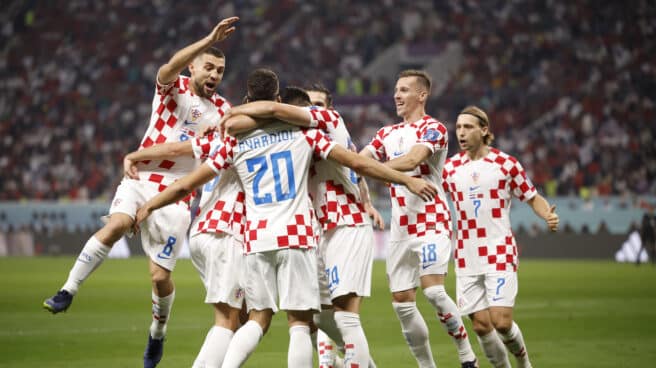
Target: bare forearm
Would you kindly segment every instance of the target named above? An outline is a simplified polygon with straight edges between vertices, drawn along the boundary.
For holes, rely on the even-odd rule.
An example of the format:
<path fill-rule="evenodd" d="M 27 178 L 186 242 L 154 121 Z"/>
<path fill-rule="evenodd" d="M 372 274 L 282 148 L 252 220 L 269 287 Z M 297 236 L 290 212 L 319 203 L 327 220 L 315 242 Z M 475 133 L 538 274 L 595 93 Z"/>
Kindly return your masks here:
<path fill-rule="evenodd" d="M 548 202 L 544 197 L 538 194 L 528 201 L 528 203 L 536 214 L 541 218 L 546 220 L 549 216 L 550 212 L 550 206 Z"/>
<path fill-rule="evenodd" d="M 190 141 L 183 142 L 167 143 L 159 144 L 133 152 L 127 155 L 127 158 L 133 161 L 153 160 L 156 159 L 176 157 L 184 155 L 192 155 L 193 153 Z"/>
<path fill-rule="evenodd" d="M 392 169 L 402 171 L 410 171 L 415 169 L 419 162 L 416 162 L 411 158 L 407 155 L 403 156 L 399 157 L 385 162 L 384 165 Z"/>

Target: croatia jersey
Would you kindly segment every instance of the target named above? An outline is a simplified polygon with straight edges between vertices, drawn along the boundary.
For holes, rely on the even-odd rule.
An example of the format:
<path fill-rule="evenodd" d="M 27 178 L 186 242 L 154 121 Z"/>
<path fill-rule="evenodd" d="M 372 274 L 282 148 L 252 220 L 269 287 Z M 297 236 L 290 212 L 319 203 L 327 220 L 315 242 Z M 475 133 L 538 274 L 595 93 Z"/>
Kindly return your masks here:
<path fill-rule="evenodd" d="M 354 226 L 369 225 L 370 221 L 362 203 L 356 174 L 350 169 L 333 161 L 325 160 L 317 160 L 311 170 L 312 174 L 310 181 L 310 192 L 313 197 L 313 204 L 320 222 L 324 231 L 340 226 Z M 314 106 L 308 109 L 311 115 L 311 126 L 320 129 L 334 142 L 348 148 L 353 146 L 350 135 L 341 116 L 334 110 Z"/>
<path fill-rule="evenodd" d="M 414 145 L 424 145 L 432 152 L 431 156 L 407 174 L 437 184 L 441 182 L 441 171 L 446 158 L 448 145 L 448 134 L 445 126 L 432 117 L 426 115 L 413 123 L 401 123 L 381 128 L 366 148 L 380 161 L 386 161 L 407 154 Z M 403 240 L 413 237 L 420 237 L 429 234 L 444 234 L 450 237 L 450 215 L 443 189 L 438 185 L 438 194 L 431 200 L 426 202 L 420 197 L 412 193 L 404 186 L 396 184 L 390 184 L 390 193 L 392 205 L 391 228 L 390 240 L 395 241 Z"/>
<path fill-rule="evenodd" d="M 457 222 L 457 231 L 455 255 L 456 263 L 456 274 L 465 276 L 497 271 L 516 271 L 518 264 L 518 254 L 515 240 L 511 229 L 510 216 L 511 195 L 526 202 L 538 193 L 520 164 L 514 157 L 491 147 L 489 152 L 484 158 L 472 161 L 464 151 L 447 159 L 443 172 L 443 188 L 449 191 L 455 207 Z"/>
<path fill-rule="evenodd" d="M 152 104 L 152 112 L 149 126 L 140 145 L 140 149 L 159 143 L 184 141 L 196 137 L 204 126 L 216 124 L 230 107 L 228 101 L 216 93 L 209 99 L 195 95 L 189 86 L 190 78 L 185 76 L 179 76 L 174 82 L 162 86 L 158 81 Z M 140 180 L 146 180 L 160 184 L 160 191 L 177 179 L 191 172 L 197 165 L 197 160 L 193 157 L 184 156 L 170 159 L 142 161 L 137 164 Z"/>
<path fill-rule="evenodd" d="M 262 252 L 288 248 L 312 248 L 317 246 L 312 227 L 314 222 L 308 190 L 309 168 L 314 155 L 325 159 L 335 145 L 318 129 L 303 129 L 280 122 L 274 122 L 236 138 L 228 137 L 224 142 L 225 144 L 208 163 L 212 169 L 218 173 L 222 170 L 234 166 L 246 194 L 245 199 L 247 216 L 244 237 L 246 253 Z"/>
<path fill-rule="evenodd" d="M 190 230 L 191 235 L 209 232 L 221 232 L 233 235 L 241 241 L 243 236 L 243 229 L 245 222 L 244 192 L 234 169 L 223 170 L 215 179 L 203 185 L 199 206 L 200 213 L 195 218 Z M 194 155 L 197 159 L 203 160 L 213 155 L 224 145 L 218 133 L 193 139 L 192 144 Z"/>

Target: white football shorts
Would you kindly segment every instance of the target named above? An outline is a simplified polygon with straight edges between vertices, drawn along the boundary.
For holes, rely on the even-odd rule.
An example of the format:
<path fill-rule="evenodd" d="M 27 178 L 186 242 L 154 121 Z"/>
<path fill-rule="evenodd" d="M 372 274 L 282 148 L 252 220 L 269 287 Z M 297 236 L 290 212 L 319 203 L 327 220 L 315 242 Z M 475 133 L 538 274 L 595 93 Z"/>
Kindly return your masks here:
<path fill-rule="evenodd" d="M 426 275 L 445 275 L 448 271 L 448 264 L 451 254 L 451 241 L 448 236 L 441 234 L 427 236 L 416 238 L 412 238 L 400 241 L 391 241 L 386 263 L 386 268 L 391 292 L 396 292 L 417 288 L 420 284 L 419 277 Z"/>
<path fill-rule="evenodd" d="M 512 271 L 508 272 L 502 271 L 470 276 L 456 276 L 456 296 L 458 307 L 463 315 L 466 315 L 492 307 L 513 307 L 518 290 L 518 282 L 517 273 Z"/>
<path fill-rule="evenodd" d="M 290 310 L 299 311 L 320 309 L 319 290 L 317 275 L 317 259 L 315 248 L 309 249 L 284 249 L 247 254 L 245 258 L 245 272 L 243 273 L 242 284 L 245 290 L 247 307 L 249 311 L 253 309 L 258 310 L 272 309 L 275 314 L 279 310 Z"/>
<path fill-rule="evenodd" d="M 371 284 L 374 248 L 374 237 L 372 225 L 365 226 L 340 226 L 323 233 L 319 249 L 320 257 L 324 263 L 324 275 L 331 300 L 341 296 L 353 293 L 359 296 L 368 297 L 371 293 Z"/>
<path fill-rule="evenodd" d="M 187 204 L 181 201 L 164 207 L 153 212 L 140 226 L 142 245 L 144 252 L 155 263 L 172 272 L 190 224 L 190 212 Z M 124 213 L 134 219 L 137 211 L 145 202 L 159 193 L 158 184 L 145 181 L 124 178 L 117 189 L 109 211 L 110 216 L 115 213 Z"/>
<path fill-rule="evenodd" d="M 241 274 L 243 270 L 244 258 L 242 244 L 230 234 L 219 232 L 210 232 L 206 233 L 197 233 L 190 238 L 189 246 L 192 263 L 197 270 L 206 289 L 205 303 L 211 304 L 220 303 L 225 303 L 236 309 L 241 309 L 244 298 L 244 291 L 240 284 Z"/>

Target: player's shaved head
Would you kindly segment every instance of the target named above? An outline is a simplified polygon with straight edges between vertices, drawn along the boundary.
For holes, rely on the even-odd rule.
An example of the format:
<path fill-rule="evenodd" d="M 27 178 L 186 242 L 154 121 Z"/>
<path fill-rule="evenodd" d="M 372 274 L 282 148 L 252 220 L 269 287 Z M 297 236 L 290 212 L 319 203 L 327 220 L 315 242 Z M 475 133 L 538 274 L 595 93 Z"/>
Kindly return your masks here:
<path fill-rule="evenodd" d="M 261 100 L 269 100 L 274 101 L 278 97 L 279 91 L 279 83 L 278 76 L 272 70 L 264 68 L 259 68 L 250 73 L 247 82 L 247 97 L 249 102 Z"/>

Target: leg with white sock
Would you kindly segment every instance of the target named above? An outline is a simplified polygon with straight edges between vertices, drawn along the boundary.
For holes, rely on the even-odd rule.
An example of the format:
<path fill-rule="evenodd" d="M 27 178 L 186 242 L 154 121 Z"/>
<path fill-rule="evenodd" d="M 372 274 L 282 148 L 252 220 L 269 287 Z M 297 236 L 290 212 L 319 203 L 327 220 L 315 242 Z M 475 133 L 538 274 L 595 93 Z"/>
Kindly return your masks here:
<path fill-rule="evenodd" d="M 288 310 L 287 315 L 290 337 L 288 352 L 288 367 L 297 368 L 312 368 L 313 364 L 312 355 L 313 350 L 312 345 L 312 340 L 310 336 L 310 325 L 313 318 L 314 311 L 310 310 Z"/>
<path fill-rule="evenodd" d="M 262 327 L 256 322 L 250 319 L 246 324 L 241 327 L 234 335 L 228 347 L 222 366 L 224 368 L 238 368 L 244 363 L 257 346 L 264 333 Z"/>
<path fill-rule="evenodd" d="M 126 214 L 120 213 L 114 213 L 109 218 L 108 223 L 91 237 L 87 241 L 70 272 L 67 280 L 62 289 L 68 291 L 72 296 L 76 294 L 80 286 L 89 276 L 106 258 L 114 243 L 120 239 L 130 228 L 133 221 L 131 217 Z"/>
<path fill-rule="evenodd" d="M 436 310 L 441 323 L 446 331 L 452 338 L 456 346 L 459 356 L 460 363 L 476 361 L 476 358 L 469 341 L 467 333 L 459 311 L 456 305 L 447 293 L 443 284 L 435 284 L 427 287 L 423 290 L 424 294 L 430 303 Z"/>
<path fill-rule="evenodd" d="M 429 332 L 425 321 L 419 311 L 416 305 L 415 299 L 416 293 L 414 289 L 397 292 L 393 292 L 394 301 L 392 305 L 400 322 L 403 334 L 408 345 L 420 368 L 432 368 L 436 367 L 432 354 L 429 339 Z"/>
<path fill-rule="evenodd" d="M 315 333 L 311 334 L 312 342 L 316 341 L 316 345 L 318 358 L 319 368 L 335 368 L 335 363 L 336 353 L 337 347 L 335 343 L 326 333 L 319 329 Z"/>
<path fill-rule="evenodd" d="M 490 312 L 493 324 L 500 336 L 507 349 L 515 356 L 519 368 L 530 368 L 531 366 L 527 349 L 523 337 L 522 333 L 517 324 L 512 319 L 512 307 L 491 307 Z"/>
<path fill-rule="evenodd" d="M 511 368 L 506 349 L 501 339 L 492 324 L 490 314 L 488 309 L 484 309 L 470 314 L 473 328 L 477 336 L 480 345 L 486 357 L 494 368 Z"/>
<path fill-rule="evenodd" d="M 155 263 L 151 259 L 150 264 L 151 280 L 153 285 L 152 298 L 152 312 L 153 320 L 150 327 L 150 336 L 154 339 L 163 339 L 166 333 L 166 329 L 172 307 L 175 297 L 175 292 L 173 280 L 171 278 L 171 272 Z"/>
<path fill-rule="evenodd" d="M 193 368 L 217 368 L 221 367 L 231 340 L 238 325 L 240 309 L 231 308 L 227 303 L 219 303 L 214 304 L 215 316 L 215 324 L 209 331 L 197 357 L 194 362 Z"/>
<path fill-rule="evenodd" d="M 347 295 L 343 295 L 332 300 L 336 310 L 334 318 L 343 338 L 345 346 L 344 365 L 349 367 L 353 364 L 362 367 L 367 366 L 370 360 L 369 346 L 363 329 L 361 323 L 359 314 L 362 297 L 356 295 L 352 293 Z"/>

